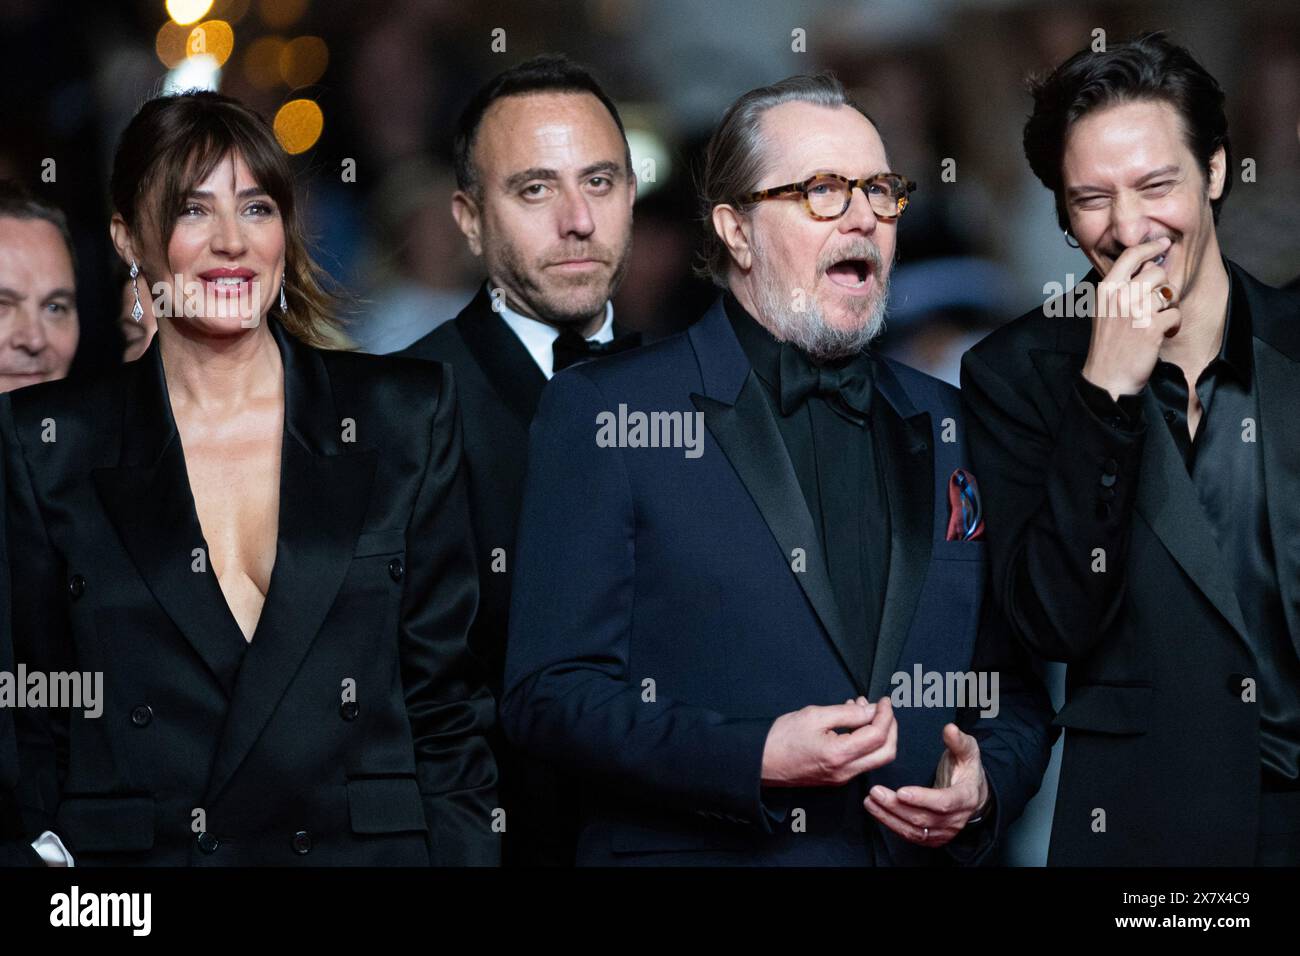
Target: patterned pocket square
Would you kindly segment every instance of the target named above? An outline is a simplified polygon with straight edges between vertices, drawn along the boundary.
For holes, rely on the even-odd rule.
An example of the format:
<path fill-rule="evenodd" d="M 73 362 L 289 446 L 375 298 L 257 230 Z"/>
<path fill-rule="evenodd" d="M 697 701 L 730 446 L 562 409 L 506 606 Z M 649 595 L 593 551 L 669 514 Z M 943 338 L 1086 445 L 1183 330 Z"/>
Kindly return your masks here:
<path fill-rule="evenodd" d="M 951 474 L 948 484 L 948 496 L 950 509 L 946 540 L 979 540 L 983 538 L 984 530 L 981 501 L 976 481 L 973 475 L 962 468 L 958 468 Z"/>

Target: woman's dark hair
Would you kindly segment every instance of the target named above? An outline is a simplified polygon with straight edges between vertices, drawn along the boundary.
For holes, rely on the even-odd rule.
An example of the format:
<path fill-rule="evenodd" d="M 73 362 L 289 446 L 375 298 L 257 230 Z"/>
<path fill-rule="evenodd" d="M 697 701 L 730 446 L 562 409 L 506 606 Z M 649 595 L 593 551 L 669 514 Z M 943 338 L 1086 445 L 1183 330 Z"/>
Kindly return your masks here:
<path fill-rule="evenodd" d="M 189 195 L 229 153 L 243 158 L 256 182 L 278 205 L 285 235 L 285 292 L 289 308 L 280 318 L 288 331 L 307 344 L 323 348 L 347 348 L 351 346 L 334 312 L 337 298 L 325 289 L 325 274 L 310 256 L 296 207 L 293 175 L 287 156 L 264 119 L 234 99 L 206 90 L 152 98 L 142 106 L 123 132 L 114 159 L 110 185 L 112 205 L 140 244 L 156 249 L 164 258 L 175 224 Z"/>
<path fill-rule="evenodd" d="M 458 189 L 477 198 L 482 194 L 472 156 L 474 141 L 483 117 L 494 102 L 505 97 L 550 93 L 587 93 L 596 97 L 608 110 L 625 141 L 627 135 L 616 107 L 589 71 L 561 55 L 548 54 L 531 58 L 496 75 L 475 93 L 460 115 L 453 143 L 454 165 Z M 630 148 L 625 148 L 625 161 L 629 174 L 632 166 Z"/>
<path fill-rule="evenodd" d="M 1071 125 L 1095 109 L 1136 101 L 1161 101 L 1170 104 L 1181 118 L 1186 142 L 1208 182 L 1211 158 L 1221 146 L 1225 151 L 1227 171 L 1221 196 L 1210 203 L 1215 222 L 1232 185 L 1233 162 L 1224 109 L 1224 93 L 1217 81 L 1186 49 L 1170 42 L 1162 33 L 1148 33 L 1098 52 L 1089 49 L 1077 52 L 1047 76 L 1031 79 L 1029 87 L 1035 106 L 1025 126 L 1023 137 L 1024 150 L 1034 175 L 1055 194 L 1058 223 L 1063 230 L 1068 230 L 1068 217 L 1063 197 L 1062 161 L 1066 136 Z"/>

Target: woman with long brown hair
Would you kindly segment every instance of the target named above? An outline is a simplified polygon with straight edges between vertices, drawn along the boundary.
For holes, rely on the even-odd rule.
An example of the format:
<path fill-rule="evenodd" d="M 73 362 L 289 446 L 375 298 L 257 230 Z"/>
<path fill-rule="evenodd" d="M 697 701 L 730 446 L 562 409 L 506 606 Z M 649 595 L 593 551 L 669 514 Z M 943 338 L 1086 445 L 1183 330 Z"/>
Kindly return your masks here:
<path fill-rule="evenodd" d="M 67 702 L 18 714 L 23 820 L 31 836 L 60 843 L 78 864 L 491 864 L 498 858 L 493 823 L 495 768 L 485 740 L 494 704 L 476 674 L 464 640 L 478 600 L 454 390 L 445 366 L 352 353 L 302 237 L 289 163 L 266 122 L 240 104 L 216 93 L 194 92 L 148 101 L 125 130 L 113 164 L 111 238 L 130 270 L 143 310 L 151 304 L 159 330 L 143 357 L 98 378 L 28 388 L 0 403 L 6 474 L 15 656 L 31 672 L 103 673 L 101 713 Z"/>

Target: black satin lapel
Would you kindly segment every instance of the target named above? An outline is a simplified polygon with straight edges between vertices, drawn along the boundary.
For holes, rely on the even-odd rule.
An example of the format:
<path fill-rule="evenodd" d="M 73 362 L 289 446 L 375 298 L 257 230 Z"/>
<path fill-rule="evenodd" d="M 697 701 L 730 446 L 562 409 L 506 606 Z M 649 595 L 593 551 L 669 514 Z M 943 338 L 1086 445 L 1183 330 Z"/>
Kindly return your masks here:
<path fill-rule="evenodd" d="M 879 402 L 880 414 L 874 415 L 874 427 L 879 429 L 875 448 L 881 460 L 889 506 L 891 530 L 890 559 L 884 605 L 871 674 L 869 699 L 876 700 L 890 690 L 890 679 L 908 636 L 930 562 L 934 529 L 934 453 L 930 444 L 931 424 L 929 412 L 917 412 L 904 419 L 888 402 Z"/>
<path fill-rule="evenodd" d="M 333 602 L 349 568 L 368 505 L 378 455 L 372 450 L 333 454 L 313 454 L 287 433 L 282 450 L 280 514 L 277 550 L 266 602 L 240 669 L 210 780 L 208 799 L 214 801 L 253 746 L 307 654 Z"/>
<path fill-rule="evenodd" d="M 246 642 L 225 601 L 210 560 L 190 488 L 181 440 L 171 411 L 159 343 L 156 335 L 145 354 L 129 367 L 121 396 L 121 451 L 117 467 L 96 469 L 91 476 L 107 515 L 137 569 L 155 599 L 199 655 L 227 694 L 231 694 Z"/>
<path fill-rule="evenodd" d="M 787 563 L 821 621 L 848 673 L 859 690 L 865 690 L 867 667 L 865 643 L 846 642 L 820 540 L 783 441 L 754 373 L 749 373 L 733 406 L 696 393 L 691 397 L 717 443 L 731 463 L 776 540 Z M 794 571 L 795 551 L 800 548 L 807 559 L 803 571 Z"/>
<path fill-rule="evenodd" d="M 196 513 L 178 436 L 174 436 L 155 465 L 129 466 L 96 470 L 92 476 L 103 506 L 131 558 L 154 597 L 210 669 L 227 694 L 231 695 L 245 646 L 244 638 L 228 609 L 212 566 Z M 193 552 L 202 548 L 201 560 Z"/>
<path fill-rule="evenodd" d="M 1245 642 L 1246 638 L 1244 619 L 1229 577 L 1224 571 L 1219 549 L 1195 488 L 1171 434 L 1165 425 L 1159 405 L 1149 388 L 1144 395 L 1144 417 L 1148 424 L 1142 459 L 1136 507 L 1172 556 Z"/>
<path fill-rule="evenodd" d="M 1300 491 L 1300 383 L 1300 364 L 1260 339 L 1254 339 L 1253 349 L 1260 420 L 1257 429 L 1257 440 L 1262 442 L 1266 499 L 1279 588 L 1290 637 L 1300 655 L 1300 511 L 1295 504 Z"/>
<path fill-rule="evenodd" d="M 485 286 L 467 308 L 453 320 L 466 345 L 501 399 L 526 428 L 531 424 L 547 379 L 526 348 L 499 313 L 491 309 L 491 300 Z"/>

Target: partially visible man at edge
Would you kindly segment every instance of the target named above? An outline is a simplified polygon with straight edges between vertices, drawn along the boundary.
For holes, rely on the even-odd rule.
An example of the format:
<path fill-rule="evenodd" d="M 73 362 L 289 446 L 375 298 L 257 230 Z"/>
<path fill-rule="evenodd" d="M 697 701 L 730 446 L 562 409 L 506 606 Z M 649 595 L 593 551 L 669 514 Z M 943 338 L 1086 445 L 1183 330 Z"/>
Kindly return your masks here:
<path fill-rule="evenodd" d="M 984 485 L 995 596 L 1027 648 L 1068 666 L 1065 706 L 1056 720 L 1066 734 L 1049 856 L 1049 864 L 1175 866 L 1300 864 L 1300 511 L 1300 306 L 1292 296 L 1261 283 L 1221 253 L 1215 227 L 1235 174 L 1221 87 L 1189 52 L 1156 33 L 1100 51 L 1082 50 L 1032 86 L 1035 108 L 1024 130 L 1024 148 L 1034 173 L 1055 195 L 1059 225 L 1094 267 L 1080 284 L 990 335 L 963 357 L 962 391 L 974 461 Z"/>
<path fill-rule="evenodd" d="M 66 377 L 76 352 L 80 331 L 76 297 L 75 257 L 66 219 L 61 211 L 37 199 L 15 183 L 0 181 L 0 392 Z"/>

